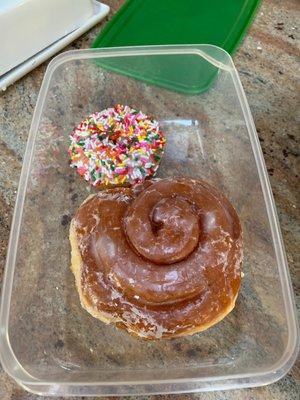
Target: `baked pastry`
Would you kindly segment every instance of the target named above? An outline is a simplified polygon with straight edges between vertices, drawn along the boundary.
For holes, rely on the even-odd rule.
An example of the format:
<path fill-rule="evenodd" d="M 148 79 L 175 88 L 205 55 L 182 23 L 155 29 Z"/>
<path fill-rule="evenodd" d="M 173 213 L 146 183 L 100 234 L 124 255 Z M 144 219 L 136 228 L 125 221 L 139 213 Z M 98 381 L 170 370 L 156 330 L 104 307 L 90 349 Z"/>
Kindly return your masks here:
<path fill-rule="evenodd" d="M 175 179 L 171 178 L 146 182 L 134 188 L 118 188 L 102 191 L 89 197 L 79 208 L 71 223 L 70 236 L 72 251 L 71 263 L 82 306 L 95 317 L 106 323 L 113 323 L 133 334 L 147 339 L 168 338 L 192 334 L 205 330 L 225 317 L 234 307 L 241 281 L 242 247 L 242 233 L 239 219 L 233 207 L 225 197 L 209 184 L 199 180 L 180 178 Z"/>
<path fill-rule="evenodd" d="M 108 187 L 122 185 L 130 185 L 143 182 L 147 178 L 153 176 L 158 167 L 166 141 L 157 121 L 139 111 L 133 109 L 128 106 L 116 105 L 116 106 L 90 115 L 75 128 L 70 135 L 69 153 L 71 161 L 69 166 L 77 168 L 77 172 L 94 187 Z"/>

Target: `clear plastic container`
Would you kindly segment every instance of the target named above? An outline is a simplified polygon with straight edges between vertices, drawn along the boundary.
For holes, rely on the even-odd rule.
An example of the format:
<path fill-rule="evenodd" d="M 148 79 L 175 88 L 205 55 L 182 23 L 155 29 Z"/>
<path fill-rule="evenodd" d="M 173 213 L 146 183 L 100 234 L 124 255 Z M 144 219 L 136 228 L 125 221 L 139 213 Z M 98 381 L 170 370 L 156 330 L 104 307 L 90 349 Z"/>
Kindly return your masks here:
<path fill-rule="evenodd" d="M 251 115 L 238 75 L 229 55 L 217 47 L 205 45 L 71 51 L 60 55 L 49 64 L 39 96 L 26 149 L 10 239 L 2 301 L 0 349 L 4 369 L 27 390 L 45 395 L 109 395 L 205 391 L 263 385 L 276 381 L 288 371 L 297 356 L 299 336 L 288 269 L 272 195 L 260 146 Z M 201 334 L 172 340 L 144 341 L 95 319 L 81 308 L 70 267 L 69 222 L 75 211 L 92 190 L 69 166 L 67 150 L 70 130 L 88 114 L 117 103 L 128 104 L 158 118 L 167 135 L 168 145 L 157 176 L 186 176 L 203 178 L 221 190 L 236 207 L 243 226 L 245 253 L 242 285 L 235 309 L 222 322 Z M 172 67 L 174 62 L 183 66 L 181 76 L 170 75 L 170 82 L 157 82 L 161 87 L 111 71 L 114 63 L 125 71 L 129 64 L 135 68 L 140 65 L 149 70 L 149 82 L 160 76 L 163 69 Z M 203 85 L 201 71 L 203 67 L 215 70 L 214 79 L 207 90 L 199 94 Z M 182 93 L 165 88 L 184 81 Z M 192 69 L 187 77 L 186 68 Z"/>

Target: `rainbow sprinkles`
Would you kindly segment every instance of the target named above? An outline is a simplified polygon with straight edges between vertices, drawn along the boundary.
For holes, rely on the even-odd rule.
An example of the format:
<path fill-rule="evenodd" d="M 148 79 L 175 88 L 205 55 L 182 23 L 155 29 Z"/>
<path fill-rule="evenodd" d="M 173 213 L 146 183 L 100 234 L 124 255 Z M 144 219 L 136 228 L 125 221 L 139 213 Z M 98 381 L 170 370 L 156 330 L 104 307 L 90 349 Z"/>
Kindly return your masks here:
<path fill-rule="evenodd" d="M 140 183 L 155 173 L 161 159 L 166 141 L 157 121 L 142 113 L 128 106 L 116 105 L 115 107 L 91 114 L 76 127 L 70 135 L 71 143 L 69 147 L 70 166 L 77 168 L 78 173 L 87 181 L 94 186 L 111 186 Z"/>

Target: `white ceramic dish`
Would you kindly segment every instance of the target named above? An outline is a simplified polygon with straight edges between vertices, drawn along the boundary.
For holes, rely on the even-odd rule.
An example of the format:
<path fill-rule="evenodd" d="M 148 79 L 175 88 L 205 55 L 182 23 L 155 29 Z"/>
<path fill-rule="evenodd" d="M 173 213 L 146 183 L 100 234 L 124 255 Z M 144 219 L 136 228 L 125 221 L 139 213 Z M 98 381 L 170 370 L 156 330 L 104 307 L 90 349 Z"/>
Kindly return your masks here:
<path fill-rule="evenodd" d="M 5 91 L 7 87 L 12 84 L 26 74 L 49 58 L 79 37 L 104 18 L 109 12 L 110 8 L 106 5 L 95 0 L 93 0 L 93 15 L 84 22 L 81 26 L 50 45 L 25 61 L 18 65 L 14 68 L 4 74 L 0 76 L 0 89 Z"/>

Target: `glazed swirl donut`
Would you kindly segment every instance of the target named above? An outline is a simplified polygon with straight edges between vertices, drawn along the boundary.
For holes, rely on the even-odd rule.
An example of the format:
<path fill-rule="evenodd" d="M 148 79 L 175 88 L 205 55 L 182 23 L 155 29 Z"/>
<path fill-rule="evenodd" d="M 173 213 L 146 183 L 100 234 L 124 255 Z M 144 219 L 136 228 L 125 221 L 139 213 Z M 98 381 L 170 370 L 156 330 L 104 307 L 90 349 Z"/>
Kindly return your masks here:
<path fill-rule="evenodd" d="M 113 323 L 133 334 L 149 339 L 168 338 L 196 333 L 206 329 L 221 320 L 233 309 L 240 285 L 242 257 L 242 233 L 238 216 L 229 201 L 215 189 L 203 181 L 180 178 L 149 181 L 135 188 L 119 188 L 102 191 L 90 197 L 81 205 L 71 223 L 70 238 L 72 249 L 72 267 L 82 306 L 95 317 L 107 323 Z"/>

